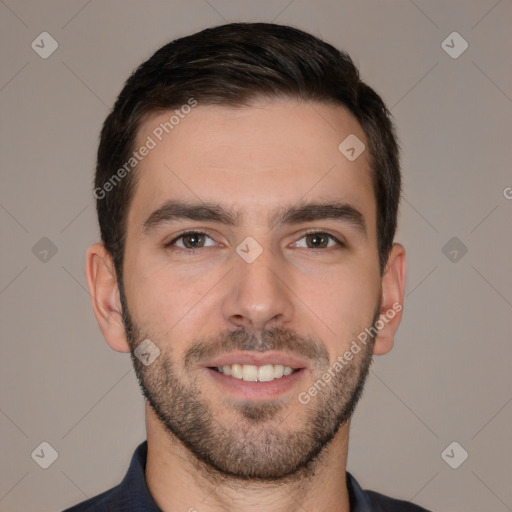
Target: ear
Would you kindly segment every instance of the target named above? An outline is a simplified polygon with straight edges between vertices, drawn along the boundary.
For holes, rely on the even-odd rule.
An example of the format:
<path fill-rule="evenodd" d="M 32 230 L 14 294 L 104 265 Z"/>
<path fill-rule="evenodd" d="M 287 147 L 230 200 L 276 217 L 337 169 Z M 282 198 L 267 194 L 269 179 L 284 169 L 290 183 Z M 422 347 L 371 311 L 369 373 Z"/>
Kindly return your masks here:
<path fill-rule="evenodd" d="M 373 352 L 376 355 L 382 355 L 390 351 L 393 346 L 395 334 L 401 322 L 406 278 L 406 272 L 405 249 L 401 244 L 394 243 L 392 247 L 385 270 L 383 274 L 381 286 L 381 300 L 380 315 L 377 325 L 379 331 L 376 337 Z"/>
<path fill-rule="evenodd" d="M 111 256 L 102 244 L 97 243 L 90 246 L 87 252 L 86 259 L 85 271 L 94 314 L 105 339 L 112 349 L 119 352 L 131 352 L 122 319 L 122 309 L 115 270 Z"/>

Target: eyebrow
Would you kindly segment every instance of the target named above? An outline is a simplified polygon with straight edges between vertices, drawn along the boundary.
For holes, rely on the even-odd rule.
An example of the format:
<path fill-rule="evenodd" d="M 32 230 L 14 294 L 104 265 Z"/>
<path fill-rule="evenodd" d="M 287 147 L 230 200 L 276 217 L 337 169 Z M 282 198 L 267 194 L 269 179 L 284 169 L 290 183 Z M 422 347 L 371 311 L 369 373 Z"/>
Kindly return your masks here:
<path fill-rule="evenodd" d="M 346 202 L 316 202 L 308 203 L 304 202 L 288 207 L 280 207 L 272 212 L 270 216 L 270 224 L 272 228 L 280 224 L 290 225 L 319 220 L 334 220 L 343 222 L 352 226 L 366 237 L 368 232 L 363 214 L 353 206 Z M 242 217 L 240 212 L 228 210 L 219 204 L 207 203 L 192 203 L 176 200 L 169 200 L 150 214 L 143 224 L 143 234 L 148 234 L 159 226 L 164 225 L 173 221 L 186 220 L 206 221 L 231 226 L 238 226 Z"/>

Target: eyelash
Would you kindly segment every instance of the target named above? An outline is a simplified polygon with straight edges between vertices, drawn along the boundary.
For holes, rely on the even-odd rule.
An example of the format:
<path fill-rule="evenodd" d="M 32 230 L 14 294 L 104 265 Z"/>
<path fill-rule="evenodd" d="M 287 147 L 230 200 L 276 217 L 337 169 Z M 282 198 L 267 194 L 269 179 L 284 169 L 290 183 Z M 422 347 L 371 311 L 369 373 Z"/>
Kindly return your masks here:
<path fill-rule="evenodd" d="M 200 230 L 190 230 L 182 233 L 169 242 L 164 245 L 164 248 L 173 250 L 177 252 L 194 253 L 206 247 L 190 248 L 173 247 L 176 242 L 186 236 L 192 234 L 196 234 L 203 235 L 213 240 L 213 239 L 209 234 L 204 231 Z M 312 234 L 322 235 L 326 235 L 332 240 L 340 247 L 346 247 L 346 244 L 341 241 L 334 235 L 326 231 L 312 230 L 302 233 L 302 236 L 297 240 L 300 240 L 305 237 Z M 322 249 L 321 247 L 320 249 L 311 249 L 317 251 Z M 327 248 L 323 248 L 324 249 L 332 249 L 332 247 Z"/>

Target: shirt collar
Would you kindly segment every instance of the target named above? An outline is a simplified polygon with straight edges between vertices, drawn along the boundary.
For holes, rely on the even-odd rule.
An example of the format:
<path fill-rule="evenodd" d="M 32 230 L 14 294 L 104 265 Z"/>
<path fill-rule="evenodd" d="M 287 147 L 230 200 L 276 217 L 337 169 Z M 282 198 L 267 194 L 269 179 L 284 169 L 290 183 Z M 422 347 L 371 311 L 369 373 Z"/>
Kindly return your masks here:
<path fill-rule="evenodd" d="M 144 512 L 161 512 L 149 491 L 145 478 L 145 471 L 147 459 L 147 439 L 137 447 L 132 457 L 129 469 L 123 480 L 119 485 L 121 494 L 129 497 L 130 501 L 138 503 L 141 508 L 136 510 L 144 510 Z M 367 512 L 375 509 L 369 497 L 362 489 L 356 480 L 350 473 L 346 472 L 346 483 L 349 495 L 350 509 L 351 512 Z"/>
<path fill-rule="evenodd" d="M 128 471 L 119 486 L 121 495 L 126 495 L 132 503 L 137 503 L 140 508 L 136 508 L 145 512 L 161 512 L 150 493 L 145 480 L 145 473 L 147 458 L 147 439 L 137 447 L 132 457 Z"/>

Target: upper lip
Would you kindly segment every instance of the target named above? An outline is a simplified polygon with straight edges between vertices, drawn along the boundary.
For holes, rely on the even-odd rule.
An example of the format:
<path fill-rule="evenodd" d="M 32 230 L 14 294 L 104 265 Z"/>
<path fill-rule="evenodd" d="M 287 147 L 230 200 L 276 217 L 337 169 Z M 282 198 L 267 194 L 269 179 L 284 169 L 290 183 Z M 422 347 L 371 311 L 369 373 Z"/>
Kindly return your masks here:
<path fill-rule="evenodd" d="M 308 364 L 304 361 L 290 354 L 283 352 L 268 351 L 266 352 L 232 352 L 221 355 L 209 361 L 202 366 L 207 367 L 220 367 L 235 364 L 240 364 L 261 366 L 270 364 L 287 366 L 296 369 L 308 368 Z"/>

